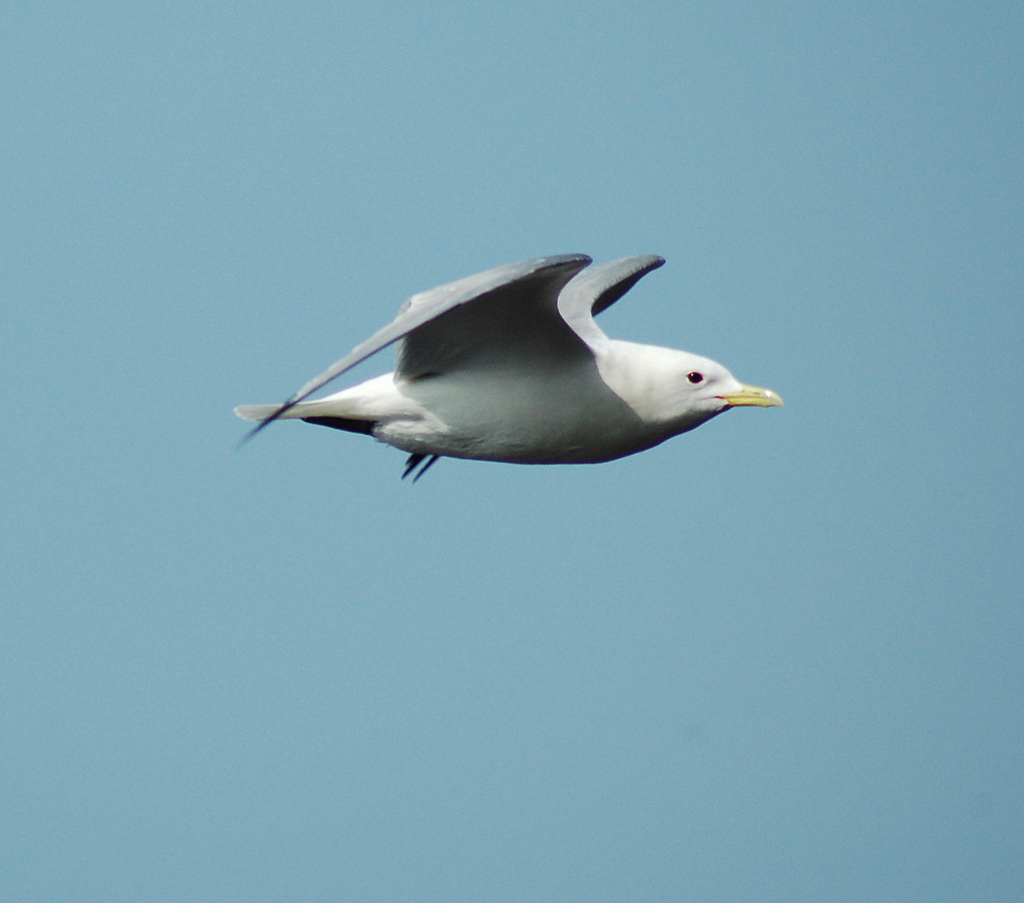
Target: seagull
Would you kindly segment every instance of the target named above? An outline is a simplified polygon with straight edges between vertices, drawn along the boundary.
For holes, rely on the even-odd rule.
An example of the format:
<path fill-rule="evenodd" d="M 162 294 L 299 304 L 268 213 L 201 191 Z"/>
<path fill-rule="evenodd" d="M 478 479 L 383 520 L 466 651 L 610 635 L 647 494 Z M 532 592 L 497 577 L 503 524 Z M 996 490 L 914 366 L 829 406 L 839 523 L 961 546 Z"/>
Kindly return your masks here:
<path fill-rule="evenodd" d="M 631 256 L 593 267 L 590 256 L 575 254 L 545 257 L 499 267 L 412 296 L 403 305 L 395 319 L 280 404 L 239 406 L 233 412 L 243 420 L 258 422 L 243 442 L 277 420 L 291 419 L 370 436 L 409 454 L 403 478 L 413 474 L 414 483 L 441 457 L 527 464 L 601 463 L 643 451 L 694 428 L 730 408 L 782 406 L 782 399 L 771 390 L 741 383 L 721 364 L 688 352 L 609 338 L 593 320 L 665 260 L 655 255 Z M 366 359 L 398 341 L 395 371 L 319 399 L 306 400 L 315 392 Z"/>

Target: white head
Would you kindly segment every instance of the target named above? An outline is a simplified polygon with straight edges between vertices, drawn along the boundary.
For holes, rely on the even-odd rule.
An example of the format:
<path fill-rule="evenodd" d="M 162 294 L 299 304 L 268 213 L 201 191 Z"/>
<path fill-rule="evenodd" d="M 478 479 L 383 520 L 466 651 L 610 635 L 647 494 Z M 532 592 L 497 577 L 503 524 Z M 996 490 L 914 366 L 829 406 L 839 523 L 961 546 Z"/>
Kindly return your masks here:
<path fill-rule="evenodd" d="M 740 383 L 726 368 L 714 361 L 688 352 L 654 346 L 617 342 L 615 352 L 599 364 L 602 376 L 611 388 L 647 422 L 663 424 L 673 434 L 690 430 L 727 409 L 739 406 L 782 406 L 781 398 L 770 390 Z"/>

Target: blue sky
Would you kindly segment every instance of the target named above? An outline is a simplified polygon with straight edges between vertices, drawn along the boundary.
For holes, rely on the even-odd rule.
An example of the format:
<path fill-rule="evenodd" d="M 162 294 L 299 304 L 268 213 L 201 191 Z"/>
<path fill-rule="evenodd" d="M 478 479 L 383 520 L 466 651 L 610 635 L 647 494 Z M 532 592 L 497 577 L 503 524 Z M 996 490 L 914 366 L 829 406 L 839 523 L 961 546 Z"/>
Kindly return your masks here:
<path fill-rule="evenodd" d="M 7 900 L 764 900 L 1018 901 L 1024 894 L 1022 347 L 1024 16 L 1014 3 L 638 3 L 9 3 L 0 11 L 0 289 L 3 518 L 0 522 L 0 894 Z M 548 468 L 442 461 L 415 487 L 399 480 L 404 456 L 363 437 L 281 423 L 238 452 L 234 404 L 278 401 L 391 318 L 407 295 L 505 262 L 572 251 L 610 258 L 656 252 L 669 261 L 600 319 L 611 335 L 684 348 L 720 360 L 740 378 L 781 392 L 786 409 L 737 411 L 647 453 L 608 465 Z M 354 376 L 391 368 L 385 353 Z"/>

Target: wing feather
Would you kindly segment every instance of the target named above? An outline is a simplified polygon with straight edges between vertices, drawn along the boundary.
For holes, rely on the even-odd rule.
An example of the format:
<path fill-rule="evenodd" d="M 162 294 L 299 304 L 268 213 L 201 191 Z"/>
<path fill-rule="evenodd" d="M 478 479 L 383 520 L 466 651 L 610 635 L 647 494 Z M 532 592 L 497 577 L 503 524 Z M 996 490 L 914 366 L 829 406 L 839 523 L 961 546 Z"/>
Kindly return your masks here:
<path fill-rule="evenodd" d="M 247 441 L 307 397 L 374 354 L 401 339 L 407 339 L 399 356 L 399 369 L 406 367 L 404 375 L 415 376 L 417 368 L 430 373 L 437 365 L 454 364 L 466 358 L 466 343 L 462 342 L 459 353 L 454 353 L 452 343 L 448 342 L 434 359 L 430 361 L 429 346 L 438 331 L 428 329 L 420 342 L 417 333 L 436 320 L 481 299 L 500 297 L 515 301 L 545 298 L 552 313 L 559 290 L 578 272 L 591 262 L 591 257 L 576 254 L 546 257 L 499 267 L 414 295 L 404 303 L 395 319 L 323 372 L 305 384 L 248 434 L 243 441 Z M 456 318 L 450 316 L 448 326 L 456 328 L 460 325 Z M 499 346 L 503 339 L 494 333 Z"/>
<path fill-rule="evenodd" d="M 593 348 L 608 339 L 595 321 L 594 317 L 617 301 L 637 283 L 642 277 L 665 263 L 664 258 L 654 255 L 641 255 L 623 258 L 583 270 L 576 275 L 562 290 L 558 299 L 558 310 L 564 320 L 589 347 Z"/>

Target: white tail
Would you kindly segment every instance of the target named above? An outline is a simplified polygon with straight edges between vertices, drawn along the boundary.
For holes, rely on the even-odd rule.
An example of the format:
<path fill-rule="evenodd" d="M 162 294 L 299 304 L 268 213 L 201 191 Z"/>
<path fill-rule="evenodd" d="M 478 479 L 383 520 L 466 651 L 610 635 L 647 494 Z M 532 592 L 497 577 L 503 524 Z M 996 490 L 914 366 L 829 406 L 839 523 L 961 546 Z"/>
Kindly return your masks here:
<path fill-rule="evenodd" d="M 345 392 L 327 398 L 300 402 L 281 415 L 279 419 L 301 419 L 313 416 L 359 417 L 359 412 L 353 409 L 352 400 L 345 402 L 340 398 Z M 243 420 L 257 422 L 266 420 L 274 416 L 281 406 L 280 404 L 265 404 L 261 405 L 243 405 L 234 408 L 234 414 Z"/>
<path fill-rule="evenodd" d="M 278 404 L 262 405 L 242 405 L 234 408 L 234 414 L 243 420 L 257 422 L 269 419 L 282 406 Z M 292 408 L 283 414 L 280 419 L 295 419 L 310 416 L 311 412 L 305 406 L 300 404 Z"/>

